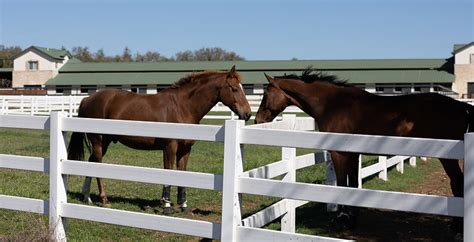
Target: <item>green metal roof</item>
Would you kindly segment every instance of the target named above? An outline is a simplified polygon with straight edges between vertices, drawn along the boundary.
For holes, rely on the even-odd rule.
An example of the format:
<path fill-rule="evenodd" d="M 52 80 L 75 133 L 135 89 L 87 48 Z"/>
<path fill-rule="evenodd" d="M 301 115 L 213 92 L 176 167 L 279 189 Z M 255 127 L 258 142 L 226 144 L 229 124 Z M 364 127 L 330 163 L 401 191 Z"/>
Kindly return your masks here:
<path fill-rule="evenodd" d="M 5 72 L 13 72 L 13 68 L 0 68 L 0 72 L 4 73 Z"/>
<path fill-rule="evenodd" d="M 447 61 L 443 59 L 395 59 L 393 60 L 309 60 L 287 61 L 233 61 L 210 62 L 173 62 L 139 63 L 68 63 L 61 68 L 59 75 L 48 81 L 45 85 L 148 85 L 170 85 L 184 76 L 194 71 L 211 70 L 227 70 L 234 64 L 243 78 L 243 84 L 263 84 L 267 83 L 263 73 L 265 72 L 271 75 L 278 76 L 295 73 L 300 74 L 302 70 L 309 66 L 329 74 L 336 75 L 340 78 L 354 84 L 369 83 L 451 83 L 455 76 L 445 71 Z"/>
<path fill-rule="evenodd" d="M 67 63 L 72 64 L 82 63 L 82 61 L 81 60 L 74 57 L 71 57 L 67 62 Z"/>
<path fill-rule="evenodd" d="M 14 59 L 22 55 L 27 52 L 32 50 L 36 50 L 54 59 L 60 60 L 64 60 L 64 57 L 67 56 L 72 57 L 72 55 L 66 50 L 50 48 L 41 47 L 37 46 L 30 46 L 30 47 L 24 50 L 18 54 L 12 57 L 12 59 Z"/>
<path fill-rule="evenodd" d="M 149 63 L 137 62 L 105 63 L 84 63 L 76 64 L 68 63 L 59 70 L 63 73 L 68 72 L 135 72 L 188 71 L 217 70 L 225 70 L 230 69 L 232 65 L 236 65 L 237 71 L 254 70 L 302 70 L 308 66 L 312 66 L 317 69 L 328 70 L 363 69 L 440 69 L 447 61 L 443 59 L 392 59 L 378 60 L 374 59 L 372 60 L 307 60 L 285 61 L 211 61 L 189 62 L 147 62 Z"/>
<path fill-rule="evenodd" d="M 472 42 L 468 44 L 455 44 L 453 47 L 453 54 L 459 53 L 460 52 L 469 47 L 474 45 L 474 42 Z"/>

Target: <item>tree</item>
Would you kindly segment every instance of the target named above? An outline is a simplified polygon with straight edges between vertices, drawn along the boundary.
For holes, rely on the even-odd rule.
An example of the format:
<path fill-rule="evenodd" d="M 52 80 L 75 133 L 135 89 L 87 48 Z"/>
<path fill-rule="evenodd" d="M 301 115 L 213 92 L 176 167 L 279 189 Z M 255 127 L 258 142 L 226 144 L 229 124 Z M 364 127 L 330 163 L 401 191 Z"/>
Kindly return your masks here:
<path fill-rule="evenodd" d="M 98 50 L 97 51 L 94 55 L 94 60 L 97 62 L 105 62 L 106 60 L 106 58 L 103 48 L 102 48 Z"/>
<path fill-rule="evenodd" d="M 122 54 L 121 59 L 122 62 L 131 62 L 132 60 L 131 50 L 127 47 L 126 46 Z"/>
<path fill-rule="evenodd" d="M 76 58 L 84 62 L 91 62 L 94 60 L 89 50 L 89 47 L 73 47 L 72 50 L 72 55 Z"/>
<path fill-rule="evenodd" d="M 176 61 L 191 61 L 195 60 L 195 57 L 192 51 L 189 50 L 185 51 L 176 53 L 175 57 Z"/>
<path fill-rule="evenodd" d="M 244 58 L 232 51 L 229 52 L 219 47 L 214 47 L 212 48 L 203 48 L 196 50 L 193 52 L 189 50 L 182 52 L 178 52 L 175 56 L 177 61 L 226 61 L 245 60 Z"/>
<path fill-rule="evenodd" d="M 13 59 L 12 57 L 18 54 L 22 51 L 21 47 L 18 46 L 6 47 L 2 45 L 0 47 L 0 68 L 12 68 L 13 66 Z"/>
<path fill-rule="evenodd" d="M 158 52 L 154 51 L 147 51 L 144 56 L 144 62 L 153 62 L 166 61 L 170 60 L 168 58 L 162 55 Z"/>

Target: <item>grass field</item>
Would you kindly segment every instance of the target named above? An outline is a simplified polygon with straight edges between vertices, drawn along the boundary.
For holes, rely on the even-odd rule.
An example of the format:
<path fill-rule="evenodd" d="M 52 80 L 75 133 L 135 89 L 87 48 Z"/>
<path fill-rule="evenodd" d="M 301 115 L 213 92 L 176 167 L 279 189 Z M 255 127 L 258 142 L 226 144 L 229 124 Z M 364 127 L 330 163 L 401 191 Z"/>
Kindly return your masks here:
<path fill-rule="evenodd" d="M 68 224 L 68 240 L 74 241 L 154 241 L 158 240 L 173 241 L 195 241 L 199 238 L 168 233 L 69 219 Z M 111 180 L 105 180 L 107 194 L 113 208 L 155 214 L 162 214 L 159 199 L 161 195 L 161 186 L 157 185 Z M 47 157 L 49 149 L 49 136 L 47 132 L 15 129 L 0 129 L 0 154 L 8 154 Z M 47 222 L 47 216 L 7 210 L 0 210 L 0 240 L 29 240 L 43 236 Z M 0 169 L 0 194 L 19 196 L 42 199 L 48 199 L 48 176 L 42 173 Z M 440 168 L 439 162 L 421 163 L 416 169 L 406 166 L 405 174 L 401 175 L 394 171 L 389 172 L 389 182 L 384 182 L 374 178 L 366 180 L 363 188 L 403 191 L 419 184 L 427 174 Z M 188 188 L 188 203 L 194 210 L 190 214 L 176 213 L 172 216 L 220 222 L 221 198 L 220 192 Z M 223 143 L 197 142 L 193 149 L 188 165 L 188 170 L 201 172 L 222 174 L 223 166 Z M 135 166 L 163 168 L 162 151 L 145 151 L 133 150 L 120 144 L 111 145 L 107 154 L 104 158 L 104 162 Z M 340 234 L 328 230 L 327 225 L 330 219 L 324 204 L 310 203 L 297 210 L 297 232 L 301 233 L 331 236 L 340 236 Z M 280 148 L 247 145 L 245 149 L 245 160 L 244 169 L 247 170 L 279 160 L 281 155 Z M 298 170 L 297 177 L 298 181 L 310 183 L 323 183 L 325 175 L 325 168 L 322 164 Z M 244 215 L 249 215 L 273 203 L 279 199 L 260 196 L 244 195 Z M 81 203 L 81 188 L 84 177 L 69 177 L 68 203 Z M 92 186 L 92 199 L 98 202 L 96 182 L 94 178 Z M 176 188 L 172 187 L 172 200 L 176 203 Z M 268 228 L 279 229 L 279 223 L 268 224 Z M 311 150 L 298 150 L 298 155 L 311 152 Z M 219 124 L 223 121 L 207 121 L 206 123 Z"/>

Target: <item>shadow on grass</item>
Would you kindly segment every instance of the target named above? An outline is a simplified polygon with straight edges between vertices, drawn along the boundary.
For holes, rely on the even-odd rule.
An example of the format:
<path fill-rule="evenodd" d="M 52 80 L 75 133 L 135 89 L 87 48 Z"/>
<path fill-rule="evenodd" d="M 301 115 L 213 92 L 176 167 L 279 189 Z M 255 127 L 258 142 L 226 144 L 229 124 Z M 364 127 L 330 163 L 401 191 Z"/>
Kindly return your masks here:
<path fill-rule="evenodd" d="M 161 200 L 157 199 L 153 199 L 131 198 L 127 198 L 111 195 L 113 196 L 107 196 L 109 202 L 114 203 L 128 204 L 133 205 L 139 207 L 142 211 L 147 212 L 151 212 L 159 214 L 163 213 L 163 204 Z M 206 216 L 220 214 L 215 211 L 204 210 L 197 208 L 192 209 L 192 213 L 197 215 Z M 68 195 L 77 201 L 83 201 L 83 197 L 82 193 L 76 192 L 68 192 Z M 103 203 L 97 202 L 100 200 L 98 195 L 94 194 L 90 194 L 91 199 L 96 206 L 101 206 L 102 208 Z M 175 208 L 175 212 L 182 211 Z"/>
<path fill-rule="evenodd" d="M 316 203 L 310 203 L 301 207 L 296 210 L 297 221 L 296 227 L 300 228 L 304 231 L 313 231 L 323 236 L 351 239 L 355 239 L 359 241 L 453 241 L 457 240 L 456 233 L 450 229 L 452 219 L 449 217 L 435 215 L 417 214 L 394 211 L 374 209 L 360 208 L 359 215 L 357 221 L 357 226 L 354 230 L 338 231 L 333 231 L 330 227 L 330 222 L 335 215 L 326 211 L 326 204 Z"/>
<path fill-rule="evenodd" d="M 163 206 L 161 200 L 155 199 L 149 200 L 151 199 L 133 198 L 126 198 L 118 196 L 109 196 L 111 195 L 107 196 L 109 202 L 116 203 L 130 204 L 133 205 L 140 207 L 141 210 L 148 210 L 149 208 L 159 207 Z M 83 197 L 82 193 L 76 192 L 68 192 L 68 196 L 69 195 L 78 201 L 83 201 Z M 102 204 L 98 202 L 100 200 L 98 195 L 94 194 L 90 194 L 90 197 L 94 204 L 98 205 L 102 205 Z"/>

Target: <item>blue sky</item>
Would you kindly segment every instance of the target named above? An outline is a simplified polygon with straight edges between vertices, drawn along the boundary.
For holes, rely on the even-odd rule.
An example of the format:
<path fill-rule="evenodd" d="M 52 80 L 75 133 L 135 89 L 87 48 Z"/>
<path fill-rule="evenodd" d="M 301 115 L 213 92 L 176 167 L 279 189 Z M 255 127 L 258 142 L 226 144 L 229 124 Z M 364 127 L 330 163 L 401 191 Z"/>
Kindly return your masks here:
<path fill-rule="evenodd" d="M 170 57 L 179 51 L 198 49 L 202 47 L 219 47 L 233 51 L 250 60 L 320 59 L 366 59 L 389 58 L 438 58 L 449 57 L 454 43 L 468 43 L 474 41 L 474 0 L 318 0 L 230 1 L 206 0 L 196 1 L 186 0 L 164 1 L 110 1 L 44 0 L 40 1 L 26 0 L 0 0 L 0 44 L 7 46 L 18 45 L 24 48 L 33 45 L 57 48 L 63 47 L 88 46 L 93 52 L 102 47 L 108 55 L 120 54 L 127 45 L 133 53 L 154 50 Z"/>

